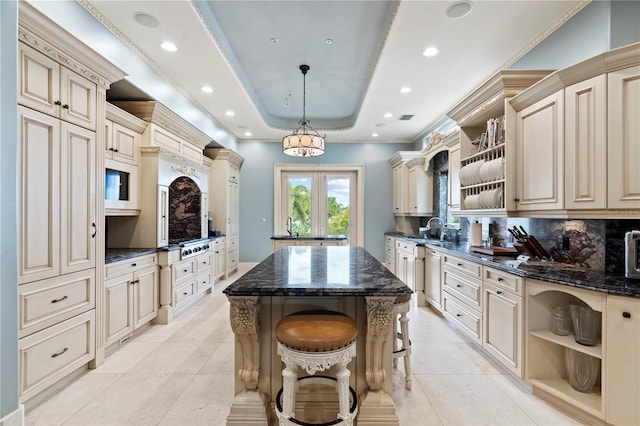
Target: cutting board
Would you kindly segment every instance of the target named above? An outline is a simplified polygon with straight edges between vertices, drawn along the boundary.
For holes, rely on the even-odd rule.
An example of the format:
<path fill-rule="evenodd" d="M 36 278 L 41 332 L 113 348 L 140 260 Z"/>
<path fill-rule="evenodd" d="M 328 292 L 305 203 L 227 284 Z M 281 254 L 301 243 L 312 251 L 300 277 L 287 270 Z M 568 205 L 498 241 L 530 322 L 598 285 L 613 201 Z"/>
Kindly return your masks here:
<path fill-rule="evenodd" d="M 511 247 L 502 247 L 497 246 L 493 247 L 470 247 L 470 251 L 488 255 L 493 256 L 517 256 L 518 252 L 515 248 Z"/>

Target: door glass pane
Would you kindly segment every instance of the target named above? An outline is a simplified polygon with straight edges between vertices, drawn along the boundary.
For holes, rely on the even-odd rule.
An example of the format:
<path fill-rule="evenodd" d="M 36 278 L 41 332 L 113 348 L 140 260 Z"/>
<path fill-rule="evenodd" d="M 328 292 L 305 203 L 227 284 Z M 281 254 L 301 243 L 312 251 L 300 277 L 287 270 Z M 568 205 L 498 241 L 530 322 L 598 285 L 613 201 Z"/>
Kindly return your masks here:
<path fill-rule="evenodd" d="M 331 235 L 342 234 L 349 236 L 350 230 L 350 178 L 346 176 L 332 177 L 327 175 L 327 192 L 326 196 L 327 208 L 327 233 Z"/>
<path fill-rule="evenodd" d="M 288 207 L 288 216 L 292 218 L 292 234 L 298 233 L 302 235 L 310 234 L 311 228 L 311 186 L 312 180 L 310 176 L 290 176 L 288 179 L 289 198 Z"/>

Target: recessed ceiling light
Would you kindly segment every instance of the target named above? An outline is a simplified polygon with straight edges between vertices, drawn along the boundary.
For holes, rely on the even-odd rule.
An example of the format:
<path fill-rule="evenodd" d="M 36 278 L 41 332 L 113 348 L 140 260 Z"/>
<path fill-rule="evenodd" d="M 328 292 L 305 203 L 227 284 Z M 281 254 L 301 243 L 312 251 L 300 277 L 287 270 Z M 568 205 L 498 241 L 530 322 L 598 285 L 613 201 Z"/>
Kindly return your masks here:
<path fill-rule="evenodd" d="M 455 19 L 463 17 L 471 12 L 473 4 L 469 1 L 464 0 L 462 1 L 457 1 L 452 4 L 447 8 L 446 13 L 449 18 Z"/>
<path fill-rule="evenodd" d="M 173 52 L 177 51 L 177 46 L 173 43 L 169 41 L 166 41 L 161 44 L 161 48 L 169 52 Z"/>
<path fill-rule="evenodd" d="M 327 38 L 325 41 L 326 44 L 329 45 L 333 44 L 333 40 L 331 38 Z"/>
<path fill-rule="evenodd" d="M 405 94 L 406 94 L 411 92 L 411 88 L 407 86 L 405 86 L 400 89 L 400 93 Z"/>
<path fill-rule="evenodd" d="M 376 122 L 375 127 L 384 127 L 387 125 L 384 123 L 377 123 Z"/>
<path fill-rule="evenodd" d="M 225 113 L 225 115 L 230 117 L 235 116 L 235 112 L 231 110 L 227 110 Z"/>
<path fill-rule="evenodd" d="M 439 52 L 439 50 L 435 47 L 428 47 L 423 51 L 423 55 L 426 57 L 432 57 L 438 54 Z"/>
<path fill-rule="evenodd" d="M 392 113 L 389 112 L 384 114 L 384 118 L 391 118 L 393 116 Z"/>
<path fill-rule="evenodd" d="M 379 136 L 378 133 L 372 133 L 371 136 L 374 137 L 378 137 Z"/>
<path fill-rule="evenodd" d="M 243 134 L 246 136 L 252 136 L 252 133 L 248 131 Z"/>
<path fill-rule="evenodd" d="M 152 28 L 156 28 L 159 24 L 159 23 L 158 19 L 151 15 L 145 12 L 136 12 L 134 15 L 134 19 L 140 24 L 145 27 Z"/>
<path fill-rule="evenodd" d="M 203 86 L 202 86 L 201 90 L 205 93 L 213 93 L 213 88 L 207 85 Z"/>
<path fill-rule="evenodd" d="M 270 39 L 271 43 L 274 44 L 278 44 L 279 42 L 280 41 L 276 38 L 274 37 Z"/>

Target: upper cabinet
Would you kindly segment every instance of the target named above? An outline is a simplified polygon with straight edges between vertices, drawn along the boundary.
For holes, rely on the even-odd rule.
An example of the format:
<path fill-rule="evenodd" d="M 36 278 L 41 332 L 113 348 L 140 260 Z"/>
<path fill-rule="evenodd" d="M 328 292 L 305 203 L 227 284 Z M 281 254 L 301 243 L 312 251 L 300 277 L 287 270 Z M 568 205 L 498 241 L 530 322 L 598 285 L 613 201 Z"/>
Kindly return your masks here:
<path fill-rule="evenodd" d="M 512 210 L 517 214 L 526 211 L 528 216 L 605 218 L 610 216 L 631 218 L 640 216 L 640 146 L 638 142 L 640 127 L 640 43 L 631 45 L 610 51 L 554 73 L 513 98 L 510 102 L 516 112 L 517 163 L 515 205 Z"/>
<path fill-rule="evenodd" d="M 433 198 L 432 194 L 433 188 L 432 180 L 429 175 L 425 173 L 425 158 L 421 152 L 407 151 L 399 151 L 390 158 L 389 161 L 393 168 L 393 211 L 394 215 L 428 216 L 433 214 Z"/>
<path fill-rule="evenodd" d="M 59 64 L 56 60 L 23 43 L 19 43 L 19 60 L 20 67 L 18 100 L 20 104 L 63 120 L 95 131 L 96 127 L 97 87 L 95 83 Z"/>
<path fill-rule="evenodd" d="M 458 177 L 460 185 L 460 199 L 456 200 L 459 204 L 460 215 L 477 215 L 505 216 L 507 212 L 515 209 L 516 131 L 515 132 L 516 113 L 509 103 L 509 99 L 551 73 L 551 70 L 500 70 L 446 114 L 460 125 L 459 139 L 459 150 L 454 154 L 460 158 Z"/>

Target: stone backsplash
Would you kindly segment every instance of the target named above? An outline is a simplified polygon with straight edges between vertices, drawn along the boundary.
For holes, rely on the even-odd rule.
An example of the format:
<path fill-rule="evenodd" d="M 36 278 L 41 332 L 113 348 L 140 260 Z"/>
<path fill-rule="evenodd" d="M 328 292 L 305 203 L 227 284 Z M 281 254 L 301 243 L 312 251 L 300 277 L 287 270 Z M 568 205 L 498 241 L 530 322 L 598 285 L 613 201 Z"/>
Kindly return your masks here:
<path fill-rule="evenodd" d="M 494 245 L 511 245 L 515 239 L 506 229 L 521 226 L 530 234 L 534 236 L 552 257 L 556 261 L 594 270 L 603 271 L 612 274 L 624 274 L 624 234 L 631 230 L 640 230 L 640 219 L 606 219 L 602 220 L 586 219 L 548 219 L 526 218 L 482 218 L 462 217 L 460 221 L 460 238 L 462 242 L 468 241 L 470 224 L 477 221 L 483 224 L 483 240 Z"/>

